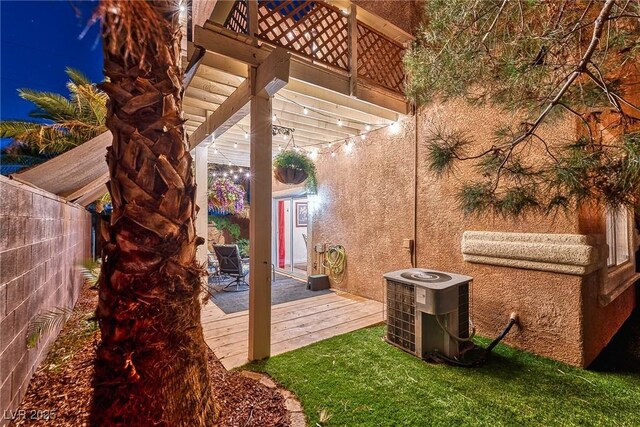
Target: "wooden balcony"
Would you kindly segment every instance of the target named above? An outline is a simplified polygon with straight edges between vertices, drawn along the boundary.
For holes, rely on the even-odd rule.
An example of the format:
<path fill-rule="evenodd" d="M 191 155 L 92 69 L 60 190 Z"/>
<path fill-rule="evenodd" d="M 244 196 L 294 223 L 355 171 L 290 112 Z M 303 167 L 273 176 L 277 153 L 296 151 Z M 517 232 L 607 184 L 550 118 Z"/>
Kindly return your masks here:
<path fill-rule="evenodd" d="M 346 73 L 355 80 L 360 79 L 402 95 L 405 77 L 402 60 L 406 49 L 402 44 L 358 19 L 356 7 L 341 8 L 322 1 L 278 1 L 272 0 L 258 1 L 253 8 L 250 0 L 235 0 L 224 21 L 223 26 L 235 32 L 248 35 L 270 45 L 282 47 L 299 56 L 307 59 L 316 64 L 321 64 L 340 72 Z"/>

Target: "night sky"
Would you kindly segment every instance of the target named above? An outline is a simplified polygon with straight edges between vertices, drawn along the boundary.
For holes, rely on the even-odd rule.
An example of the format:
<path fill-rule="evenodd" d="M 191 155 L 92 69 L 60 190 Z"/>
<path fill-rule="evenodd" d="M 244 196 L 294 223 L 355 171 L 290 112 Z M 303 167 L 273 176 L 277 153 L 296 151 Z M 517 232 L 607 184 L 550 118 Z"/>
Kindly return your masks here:
<path fill-rule="evenodd" d="M 0 96 L 0 119 L 26 119 L 33 108 L 32 104 L 19 98 L 16 89 L 25 88 L 68 94 L 66 87 L 67 77 L 64 71 L 67 66 L 77 68 L 95 82 L 102 82 L 102 49 L 99 37 L 99 23 L 92 26 L 81 40 L 80 38 L 97 6 L 97 1 L 12 1 L 0 0 Z"/>

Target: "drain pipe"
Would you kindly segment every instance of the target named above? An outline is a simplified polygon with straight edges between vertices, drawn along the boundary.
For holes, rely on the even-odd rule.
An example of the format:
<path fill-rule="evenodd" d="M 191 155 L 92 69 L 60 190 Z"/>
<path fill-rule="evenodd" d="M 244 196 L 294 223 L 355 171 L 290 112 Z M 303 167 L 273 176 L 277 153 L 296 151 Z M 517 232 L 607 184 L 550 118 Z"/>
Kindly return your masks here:
<path fill-rule="evenodd" d="M 414 201 L 413 212 L 413 237 L 411 257 L 411 264 L 413 268 L 417 268 L 417 235 L 418 223 L 417 219 L 418 203 L 418 130 L 419 112 L 415 102 L 412 106 L 415 119 L 414 122 L 414 150 L 413 155 L 414 159 L 413 182 L 413 197 Z"/>
<path fill-rule="evenodd" d="M 478 359 L 470 361 L 466 361 L 450 358 L 436 351 L 430 354 L 428 358 L 438 362 L 443 362 L 450 365 L 462 367 L 475 367 L 480 366 L 487 362 L 490 356 L 492 351 L 497 345 L 507 334 L 518 320 L 518 316 L 516 312 L 512 312 L 508 323 L 499 335 L 491 342 L 487 348 L 483 350 L 482 354 Z M 444 328 L 440 322 L 438 322 L 445 333 L 453 338 L 448 330 Z"/>

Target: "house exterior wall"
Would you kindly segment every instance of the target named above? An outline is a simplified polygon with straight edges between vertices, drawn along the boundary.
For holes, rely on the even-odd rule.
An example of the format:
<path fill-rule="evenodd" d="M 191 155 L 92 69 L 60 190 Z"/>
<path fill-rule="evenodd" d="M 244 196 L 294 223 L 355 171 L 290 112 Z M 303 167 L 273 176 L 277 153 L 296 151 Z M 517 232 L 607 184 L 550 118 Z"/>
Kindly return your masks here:
<path fill-rule="evenodd" d="M 59 330 L 53 330 L 42 335 L 36 347 L 28 349 L 26 343 L 26 333 L 29 322 L 45 311 L 60 307 L 71 308 L 76 302 L 82 282 L 79 267 L 90 255 L 90 213 L 81 206 L 69 203 L 51 194 L 0 176 L 0 399 L 0 413 L 7 414 L 11 410 L 17 409 L 27 389 L 30 379 L 58 334 Z M 0 426 L 6 425 L 9 420 L 0 416 Z"/>
<path fill-rule="evenodd" d="M 429 169 L 425 140 L 435 128 L 443 126 L 468 133 L 476 142 L 476 149 L 490 143 L 495 125 L 501 122 L 517 124 L 517 120 L 490 108 L 471 107 L 461 101 L 434 104 L 403 120 L 398 133 L 393 135 L 386 129 L 378 130 L 356 144 L 350 155 L 342 151 L 335 157 L 321 155 L 317 162 L 319 191 L 311 207 L 311 247 L 318 243 L 342 244 L 347 251 L 347 267 L 343 283 L 332 283 L 333 287 L 380 301 L 384 298 L 383 273 L 412 266 L 410 254 L 402 245 L 402 240 L 413 238 L 413 207 L 416 203 L 416 236 L 417 266 L 465 274 L 474 277 L 471 295 L 471 313 L 479 335 L 496 336 L 508 321 L 511 311 L 519 314 L 520 323 L 504 340 L 507 344 L 578 366 L 587 366 L 608 342 L 631 312 L 635 303 L 634 288 L 630 287 L 608 304 L 602 304 L 602 269 L 585 276 L 464 262 L 461 246 L 462 235 L 467 230 L 553 234 L 602 234 L 598 223 L 603 215 L 593 214 L 588 218 L 580 213 L 560 214 L 554 217 L 527 217 L 518 221 L 489 216 L 475 217 L 464 216 L 455 199 L 456 190 L 465 179 L 473 179 L 474 173 L 470 165 L 462 165 L 454 175 L 439 179 Z M 539 134 L 553 143 L 561 144 L 576 137 L 576 125 L 568 119 L 541 127 Z M 417 194 L 414 200 L 414 153 L 417 137 Z M 321 272 L 317 267 L 311 273 Z"/>

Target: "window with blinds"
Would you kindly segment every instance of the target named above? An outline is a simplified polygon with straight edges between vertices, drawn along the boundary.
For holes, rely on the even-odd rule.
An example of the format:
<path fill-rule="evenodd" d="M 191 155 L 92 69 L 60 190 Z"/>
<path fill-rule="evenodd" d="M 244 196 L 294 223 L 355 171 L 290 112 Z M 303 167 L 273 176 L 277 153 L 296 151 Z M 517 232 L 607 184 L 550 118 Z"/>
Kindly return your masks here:
<path fill-rule="evenodd" d="M 609 252 L 607 264 L 610 267 L 616 267 L 630 260 L 630 245 L 629 230 L 628 211 L 625 209 L 620 209 L 616 211 L 607 210 L 606 215 L 606 235 Z"/>

